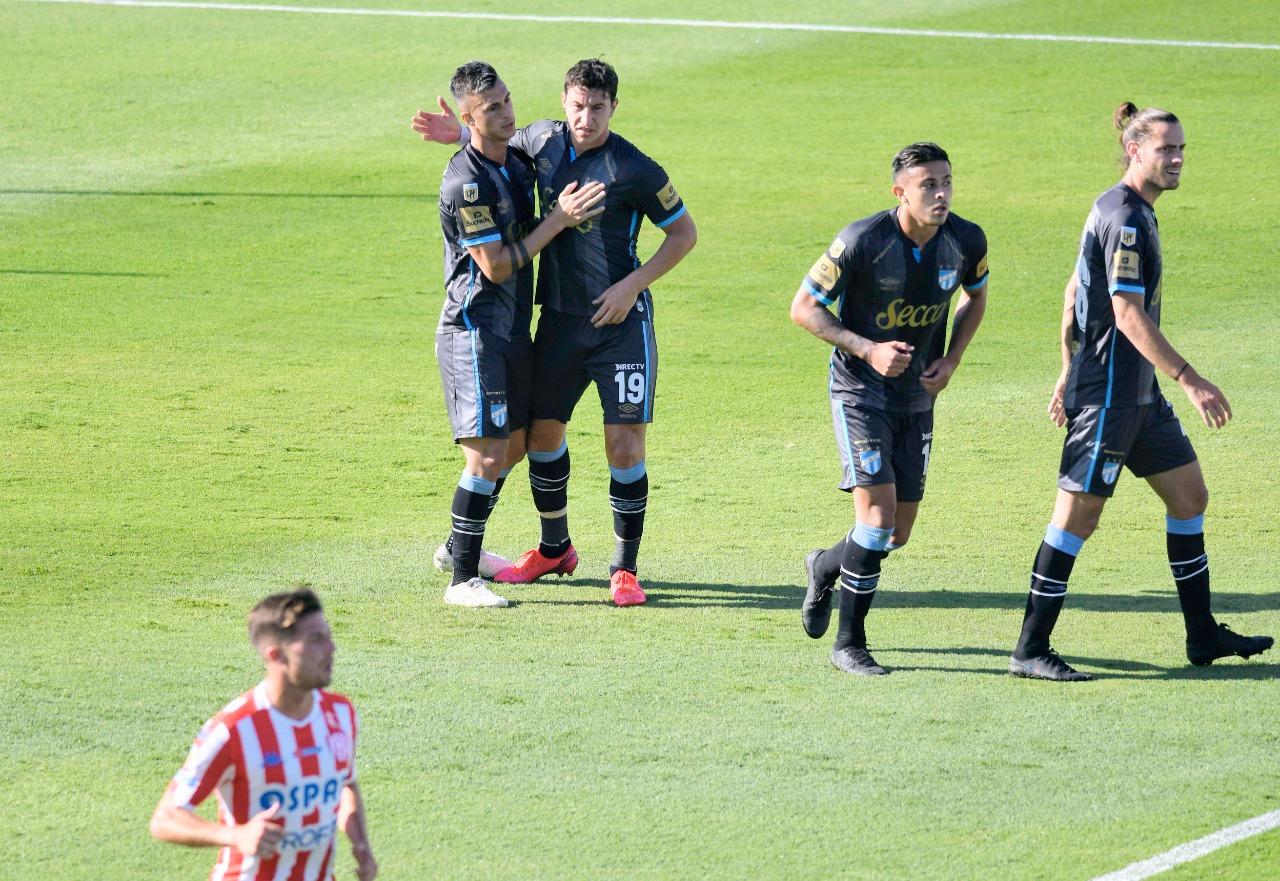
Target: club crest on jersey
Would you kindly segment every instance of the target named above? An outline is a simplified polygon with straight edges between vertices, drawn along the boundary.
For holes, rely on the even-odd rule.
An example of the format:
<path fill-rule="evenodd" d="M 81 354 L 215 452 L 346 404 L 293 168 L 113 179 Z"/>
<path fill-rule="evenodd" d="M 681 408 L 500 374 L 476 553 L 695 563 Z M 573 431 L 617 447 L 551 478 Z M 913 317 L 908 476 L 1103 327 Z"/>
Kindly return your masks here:
<path fill-rule="evenodd" d="M 950 290 L 954 288 L 956 284 L 958 275 L 958 269 L 952 268 L 950 269 L 939 269 L 938 274 L 938 279 L 939 287 L 944 290 Z"/>
<path fill-rule="evenodd" d="M 1106 462 L 1103 466 L 1101 474 L 1103 480 L 1105 484 L 1110 485 L 1114 483 L 1117 479 L 1121 463 L 1117 462 Z"/>
<path fill-rule="evenodd" d="M 507 404 L 505 403 L 491 405 L 490 410 L 490 417 L 492 422 L 496 427 L 501 428 L 506 424 L 508 411 Z"/>
<path fill-rule="evenodd" d="M 335 761 L 340 765 L 344 765 L 350 762 L 352 749 L 350 736 L 344 730 L 338 729 L 330 732 L 328 736 L 328 744 Z"/>
<path fill-rule="evenodd" d="M 882 463 L 881 454 L 877 448 L 872 450 L 863 450 L 859 452 L 859 466 L 862 471 L 869 475 L 875 475 L 881 468 Z"/>
<path fill-rule="evenodd" d="M 475 181 L 463 185 L 462 190 L 462 194 L 465 201 L 470 202 L 475 202 L 478 198 L 479 194 L 478 185 Z"/>
<path fill-rule="evenodd" d="M 1125 246 L 1133 246 L 1136 242 L 1136 228 L 1121 226 L 1121 243 Z"/>

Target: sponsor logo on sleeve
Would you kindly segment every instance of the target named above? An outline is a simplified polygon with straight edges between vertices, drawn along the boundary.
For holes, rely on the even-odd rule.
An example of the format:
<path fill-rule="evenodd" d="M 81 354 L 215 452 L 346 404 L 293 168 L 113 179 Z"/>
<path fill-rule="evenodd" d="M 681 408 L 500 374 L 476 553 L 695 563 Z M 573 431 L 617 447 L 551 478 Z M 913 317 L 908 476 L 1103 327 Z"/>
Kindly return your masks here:
<path fill-rule="evenodd" d="M 1121 244 L 1130 247 L 1136 244 L 1136 228 L 1133 227 L 1121 226 Z"/>
<path fill-rule="evenodd" d="M 985 254 L 977 265 L 975 272 L 979 279 L 988 272 L 988 264 L 987 257 Z"/>
<path fill-rule="evenodd" d="M 656 195 L 662 206 L 665 210 L 670 210 L 681 200 L 670 181 L 669 180 L 664 187 L 658 191 Z"/>
<path fill-rule="evenodd" d="M 830 247 L 828 253 L 832 259 L 837 259 L 841 256 L 845 249 L 846 245 L 841 239 L 837 238 L 833 242 Z"/>
<path fill-rule="evenodd" d="M 1141 277 L 1139 256 L 1138 252 L 1119 249 L 1114 253 L 1113 262 L 1113 274 L 1115 278 L 1139 279 Z"/>
<path fill-rule="evenodd" d="M 494 228 L 495 226 L 489 206 L 464 207 L 460 209 L 464 230 L 468 233 L 475 233 L 485 229 Z"/>
<path fill-rule="evenodd" d="M 464 201 L 469 202 L 475 202 L 479 197 L 478 183 L 471 182 L 463 185 L 462 192 Z"/>
<path fill-rule="evenodd" d="M 810 271 L 809 276 L 826 291 L 831 291 L 840 277 L 841 271 L 825 253 L 819 258 Z"/>

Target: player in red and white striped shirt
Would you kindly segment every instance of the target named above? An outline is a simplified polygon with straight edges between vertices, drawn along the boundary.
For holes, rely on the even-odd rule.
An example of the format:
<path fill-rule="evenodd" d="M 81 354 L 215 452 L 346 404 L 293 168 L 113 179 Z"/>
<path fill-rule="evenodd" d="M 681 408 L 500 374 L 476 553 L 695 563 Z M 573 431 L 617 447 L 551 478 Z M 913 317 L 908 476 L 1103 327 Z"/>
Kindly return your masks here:
<path fill-rule="evenodd" d="M 360 881 L 372 881 L 378 870 L 369 844 L 364 806 L 356 780 L 355 757 L 357 722 L 354 706 L 344 696 L 322 689 L 330 683 L 335 646 L 318 598 L 311 590 L 302 589 L 265 598 L 249 613 L 249 637 L 266 665 L 266 680 L 225 707 L 202 727 L 184 765 L 172 779 L 152 818 L 150 829 L 155 838 L 189 846 L 221 847 L 210 881 L 328 881 L 333 878 L 337 830 L 350 839 Z M 213 792 L 218 796 L 218 823 L 201 818 L 194 809 Z"/>

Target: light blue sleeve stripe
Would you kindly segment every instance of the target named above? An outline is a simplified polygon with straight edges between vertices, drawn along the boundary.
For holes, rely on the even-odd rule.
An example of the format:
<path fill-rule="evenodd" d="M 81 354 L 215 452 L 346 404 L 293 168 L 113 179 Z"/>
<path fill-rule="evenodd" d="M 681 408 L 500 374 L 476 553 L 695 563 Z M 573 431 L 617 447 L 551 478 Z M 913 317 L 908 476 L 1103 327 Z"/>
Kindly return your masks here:
<path fill-rule="evenodd" d="M 488 235 L 471 239 L 462 239 L 461 244 L 465 247 L 470 247 L 493 241 L 497 241 L 501 239 L 501 232 L 495 232 Z"/>
<path fill-rule="evenodd" d="M 1108 286 L 1109 293 L 1114 294 L 1117 292 L 1144 294 L 1146 293 L 1145 288 L 1138 286 L 1112 282 Z"/>
<path fill-rule="evenodd" d="M 989 271 L 980 281 L 972 285 L 968 285 L 964 286 L 966 291 L 975 291 L 985 287 L 990 277 Z"/>
<path fill-rule="evenodd" d="M 1200 514 L 1195 517 L 1183 520 L 1174 518 L 1166 515 L 1167 533 L 1181 535 L 1196 535 L 1204 532 L 1204 515 Z"/>
<path fill-rule="evenodd" d="M 825 306 L 830 306 L 835 300 L 824 295 L 822 291 L 818 288 L 806 277 L 804 284 L 805 288 L 811 295 Z"/>
<path fill-rule="evenodd" d="M 664 228 L 672 223 L 686 213 L 686 207 L 682 205 L 679 211 L 670 217 L 662 221 L 655 224 L 658 228 Z"/>

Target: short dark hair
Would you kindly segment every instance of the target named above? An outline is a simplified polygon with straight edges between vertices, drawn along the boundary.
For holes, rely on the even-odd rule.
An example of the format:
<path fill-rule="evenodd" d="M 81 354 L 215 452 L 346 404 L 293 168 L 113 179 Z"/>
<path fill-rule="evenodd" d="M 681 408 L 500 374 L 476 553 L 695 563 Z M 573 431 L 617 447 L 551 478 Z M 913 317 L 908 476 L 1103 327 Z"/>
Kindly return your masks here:
<path fill-rule="evenodd" d="M 249 613 L 247 623 L 251 642 L 256 648 L 265 642 L 279 644 L 288 638 L 301 620 L 311 614 L 323 611 L 319 598 L 307 585 L 301 585 L 292 591 L 274 594 L 260 601 Z"/>
<path fill-rule="evenodd" d="M 598 58 L 581 60 L 567 71 L 563 90 L 567 92 L 571 87 L 580 87 L 586 90 L 601 90 L 608 94 L 611 100 L 616 100 L 618 85 L 618 75 L 611 65 Z"/>
<path fill-rule="evenodd" d="M 1150 137 L 1156 124 L 1178 124 L 1180 121 L 1176 115 L 1169 111 L 1153 107 L 1140 110 L 1131 102 L 1126 101 L 1121 103 L 1113 113 L 1113 124 L 1120 133 L 1119 139 L 1121 148 L 1120 163 L 1126 169 L 1131 162 L 1125 146 L 1130 142 L 1144 142 Z"/>
<path fill-rule="evenodd" d="M 895 156 L 892 163 L 892 175 L 895 180 L 900 173 L 911 168 L 936 161 L 944 161 L 949 163 L 949 157 L 945 150 L 933 142 L 918 142 L 909 145 L 900 150 Z"/>
<path fill-rule="evenodd" d="M 469 94 L 478 94 L 492 88 L 497 82 L 499 77 L 495 69 L 486 62 L 476 60 L 467 63 L 457 68 L 450 82 L 450 91 L 456 101 L 460 101 Z"/>

